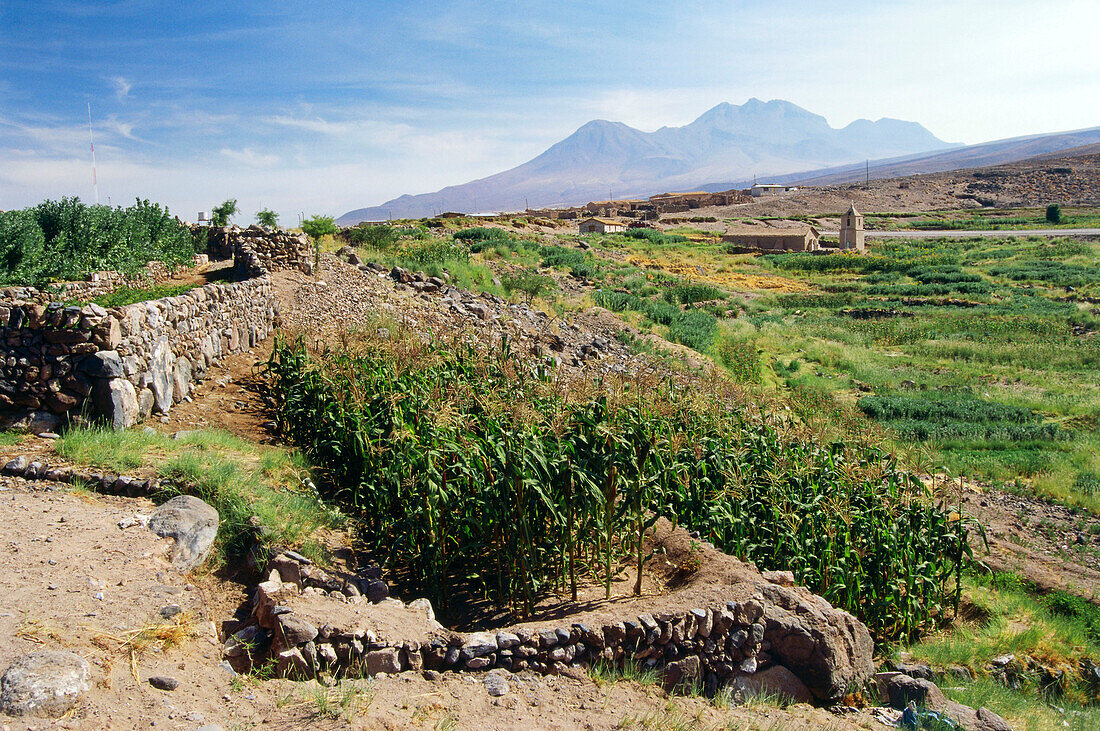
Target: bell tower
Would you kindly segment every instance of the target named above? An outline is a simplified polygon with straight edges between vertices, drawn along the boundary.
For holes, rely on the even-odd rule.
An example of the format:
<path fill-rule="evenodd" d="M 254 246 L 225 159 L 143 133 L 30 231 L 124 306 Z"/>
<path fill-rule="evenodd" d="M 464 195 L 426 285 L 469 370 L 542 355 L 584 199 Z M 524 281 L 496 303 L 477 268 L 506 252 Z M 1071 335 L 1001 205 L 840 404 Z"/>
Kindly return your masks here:
<path fill-rule="evenodd" d="M 844 250 L 855 250 L 861 253 L 865 253 L 864 216 L 855 209 L 854 204 L 851 204 L 849 210 L 842 216 L 839 234 L 839 249 Z"/>

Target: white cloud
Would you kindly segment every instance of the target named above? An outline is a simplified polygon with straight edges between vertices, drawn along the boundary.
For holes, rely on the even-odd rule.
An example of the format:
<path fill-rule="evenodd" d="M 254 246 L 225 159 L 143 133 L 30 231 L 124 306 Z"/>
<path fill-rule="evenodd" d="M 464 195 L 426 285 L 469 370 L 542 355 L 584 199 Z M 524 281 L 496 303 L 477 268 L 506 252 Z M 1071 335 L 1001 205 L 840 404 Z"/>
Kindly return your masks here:
<path fill-rule="evenodd" d="M 273 167 L 279 164 L 280 159 L 277 155 L 259 153 L 250 148 L 246 147 L 240 150 L 235 150 L 227 148 L 220 149 L 220 154 L 226 157 L 236 163 L 255 168 L 268 167 Z"/>
<path fill-rule="evenodd" d="M 115 94 L 118 99 L 124 99 L 128 97 L 133 86 L 133 82 L 121 76 L 109 77 L 109 80 L 115 86 Z"/>

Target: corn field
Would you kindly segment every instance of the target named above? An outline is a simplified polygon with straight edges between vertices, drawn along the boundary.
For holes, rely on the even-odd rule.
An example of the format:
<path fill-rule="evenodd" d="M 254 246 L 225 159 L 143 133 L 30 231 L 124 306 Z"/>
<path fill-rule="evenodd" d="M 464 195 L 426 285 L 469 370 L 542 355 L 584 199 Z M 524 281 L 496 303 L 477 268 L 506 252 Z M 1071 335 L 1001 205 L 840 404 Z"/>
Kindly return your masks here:
<path fill-rule="evenodd" d="M 636 571 L 635 593 L 641 590 L 641 570 L 649 558 L 643 537 L 659 515 L 694 530 L 723 550 L 766 569 L 791 569 L 799 582 L 862 618 L 880 641 L 914 636 L 956 605 L 959 573 L 970 552 L 967 521 L 927 497 L 921 484 L 878 450 L 803 440 L 758 417 L 750 417 L 696 386 L 671 380 L 565 383 L 537 364 L 525 365 L 503 350 L 488 357 L 468 349 L 433 345 L 398 348 L 373 342 L 313 353 L 303 342 L 278 339 L 267 367 L 281 427 L 325 474 L 323 492 L 355 515 L 368 548 L 388 555 L 390 568 L 415 577 L 443 607 L 455 588 L 474 586 L 489 600 L 529 614 L 540 595 L 551 590 L 576 595 L 578 582 L 601 585 L 609 597 L 613 580 L 628 566 Z"/>

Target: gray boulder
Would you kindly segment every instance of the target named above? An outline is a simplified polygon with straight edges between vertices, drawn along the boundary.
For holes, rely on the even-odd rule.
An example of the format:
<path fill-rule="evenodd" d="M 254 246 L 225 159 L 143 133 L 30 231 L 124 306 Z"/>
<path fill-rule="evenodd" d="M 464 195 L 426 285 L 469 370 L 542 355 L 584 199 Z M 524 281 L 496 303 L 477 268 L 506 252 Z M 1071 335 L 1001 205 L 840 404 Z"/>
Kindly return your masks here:
<path fill-rule="evenodd" d="M 38 651 L 21 657 L 7 669 L 0 681 L 0 712 L 12 716 L 58 717 L 70 710 L 89 687 L 88 681 L 90 670 L 88 662 L 74 653 L 59 651 Z"/>
<path fill-rule="evenodd" d="M 171 560 L 176 569 L 182 573 L 190 570 L 201 563 L 209 553 L 216 537 L 220 518 L 216 510 L 196 497 L 184 495 L 173 498 L 156 509 L 150 518 L 149 529 L 158 536 L 174 538 L 175 542 L 171 554 Z"/>
<path fill-rule="evenodd" d="M 123 430 L 140 422 L 141 409 L 137 393 L 133 385 L 126 378 L 112 378 L 110 379 L 97 379 L 93 387 L 92 394 L 93 404 L 97 413 L 104 417 L 114 430 Z"/>

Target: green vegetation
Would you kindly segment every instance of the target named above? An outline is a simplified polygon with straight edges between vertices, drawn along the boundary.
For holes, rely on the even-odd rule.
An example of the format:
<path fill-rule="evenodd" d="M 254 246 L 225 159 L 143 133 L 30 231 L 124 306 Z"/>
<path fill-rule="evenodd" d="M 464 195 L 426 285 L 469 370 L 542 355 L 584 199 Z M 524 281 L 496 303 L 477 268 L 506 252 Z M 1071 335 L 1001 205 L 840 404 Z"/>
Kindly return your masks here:
<path fill-rule="evenodd" d="M 381 251 L 390 250 L 395 246 L 400 238 L 400 232 L 395 227 L 388 225 L 375 225 L 362 224 L 358 226 L 346 229 L 341 232 L 341 238 L 356 246 L 360 246 Z"/>
<path fill-rule="evenodd" d="M 257 212 L 255 218 L 257 223 L 262 226 L 270 228 L 276 228 L 278 225 L 278 214 L 275 212 L 265 208 Z"/>
<path fill-rule="evenodd" d="M 158 285 L 146 288 L 137 288 L 125 287 L 117 289 L 105 294 L 94 297 L 90 301 L 105 308 L 120 307 L 135 303 L 181 295 L 195 288 L 196 284 L 185 284 L 183 285 Z"/>
<path fill-rule="evenodd" d="M 520 292 L 525 296 L 525 300 L 529 304 L 537 297 L 556 289 L 556 282 L 550 277 L 539 275 L 534 269 L 526 268 L 502 277 L 502 284 L 507 293 Z"/>
<path fill-rule="evenodd" d="M 1025 704 L 1048 701 L 1094 720 L 1100 720 L 1100 678 L 1093 669 L 1100 667 L 1100 607 L 1074 595 L 1059 591 L 1044 595 L 1037 593 L 1035 585 L 1013 574 L 995 573 L 976 575 L 965 582 L 966 595 L 972 606 L 968 613 L 975 619 L 958 623 L 951 633 L 926 638 L 908 649 L 916 658 L 940 667 L 955 666 L 965 667 L 977 676 L 977 682 L 960 689 L 964 698 L 986 696 L 993 700 L 984 704 L 1007 717 L 1034 714 L 1034 709 L 1024 709 Z M 997 656 L 1015 655 L 1006 669 L 1013 679 L 1011 690 L 989 678 L 990 663 Z M 1028 657 L 1038 662 L 1042 667 L 1028 667 Z"/>
<path fill-rule="evenodd" d="M 0 283 L 42 285 L 54 280 L 84 279 L 93 271 L 110 270 L 136 276 L 149 261 L 161 261 L 170 266 L 190 263 L 195 253 L 189 230 L 157 204 L 139 200 L 131 207 L 86 206 L 76 198 L 64 198 L 59 201 L 48 200 L 34 207 L 0 213 Z"/>
<path fill-rule="evenodd" d="M 1054 224 L 1058 224 L 1062 222 L 1062 213 L 1061 206 L 1057 204 L 1052 204 L 1047 206 L 1046 210 L 1045 219 L 1048 222 Z"/>
<path fill-rule="evenodd" d="M 942 617 L 955 605 L 958 574 L 968 551 L 968 525 L 925 497 L 924 487 L 876 449 L 838 443 L 824 444 L 751 415 L 737 393 L 718 384 L 706 395 L 673 382 L 561 383 L 538 365 L 527 367 L 503 353 L 490 357 L 448 344 L 422 346 L 412 341 L 364 339 L 335 352 L 312 354 L 302 342 L 277 341 L 269 364 L 280 427 L 331 477 L 324 489 L 359 518 L 361 539 L 371 550 L 387 553 L 394 568 L 418 579 L 446 607 L 448 594 L 471 586 L 498 602 L 529 613 L 540 591 L 573 588 L 581 575 L 601 584 L 609 596 L 611 582 L 625 565 L 640 571 L 646 559 L 642 538 L 658 513 L 701 532 L 706 540 L 762 567 L 792 569 L 798 581 L 865 619 L 878 639 L 908 637 Z"/>
<path fill-rule="evenodd" d="M 223 227 L 228 226 L 232 217 L 240 212 L 236 199 L 227 199 L 217 206 L 214 207 L 211 212 L 211 221 L 213 226 L 218 227 Z"/>
<path fill-rule="evenodd" d="M 668 327 L 668 339 L 685 345 L 701 352 L 707 352 L 713 343 L 717 329 L 718 319 L 711 313 L 699 310 L 683 310 L 667 301 L 650 299 L 627 293 L 617 292 L 609 292 L 601 290 L 592 295 L 596 304 L 616 312 L 631 311 L 642 313 L 649 321 Z"/>
<path fill-rule="evenodd" d="M 301 225 L 302 230 L 312 238 L 316 240 L 326 235 L 335 236 L 339 233 L 339 229 L 336 225 L 332 217 L 318 214 L 304 220 Z"/>
<path fill-rule="evenodd" d="M 157 476 L 193 486 L 188 491 L 212 505 L 222 516 L 216 546 L 221 564 L 240 556 L 256 543 L 261 550 L 276 551 L 281 548 L 295 548 L 317 559 L 323 558 L 313 534 L 319 529 L 338 526 L 343 519 L 339 512 L 324 504 L 306 480 L 310 469 L 297 453 L 258 446 L 224 432 L 206 430 L 191 432 L 179 439 L 132 430 L 118 432 L 102 427 L 70 427 L 55 443 L 58 454 L 75 464 L 90 466 L 118 473 L 151 470 Z M 166 492 L 157 499 L 166 501 L 176 493 Z M 253 523 L 254 515 L 262 528 Z"/>

